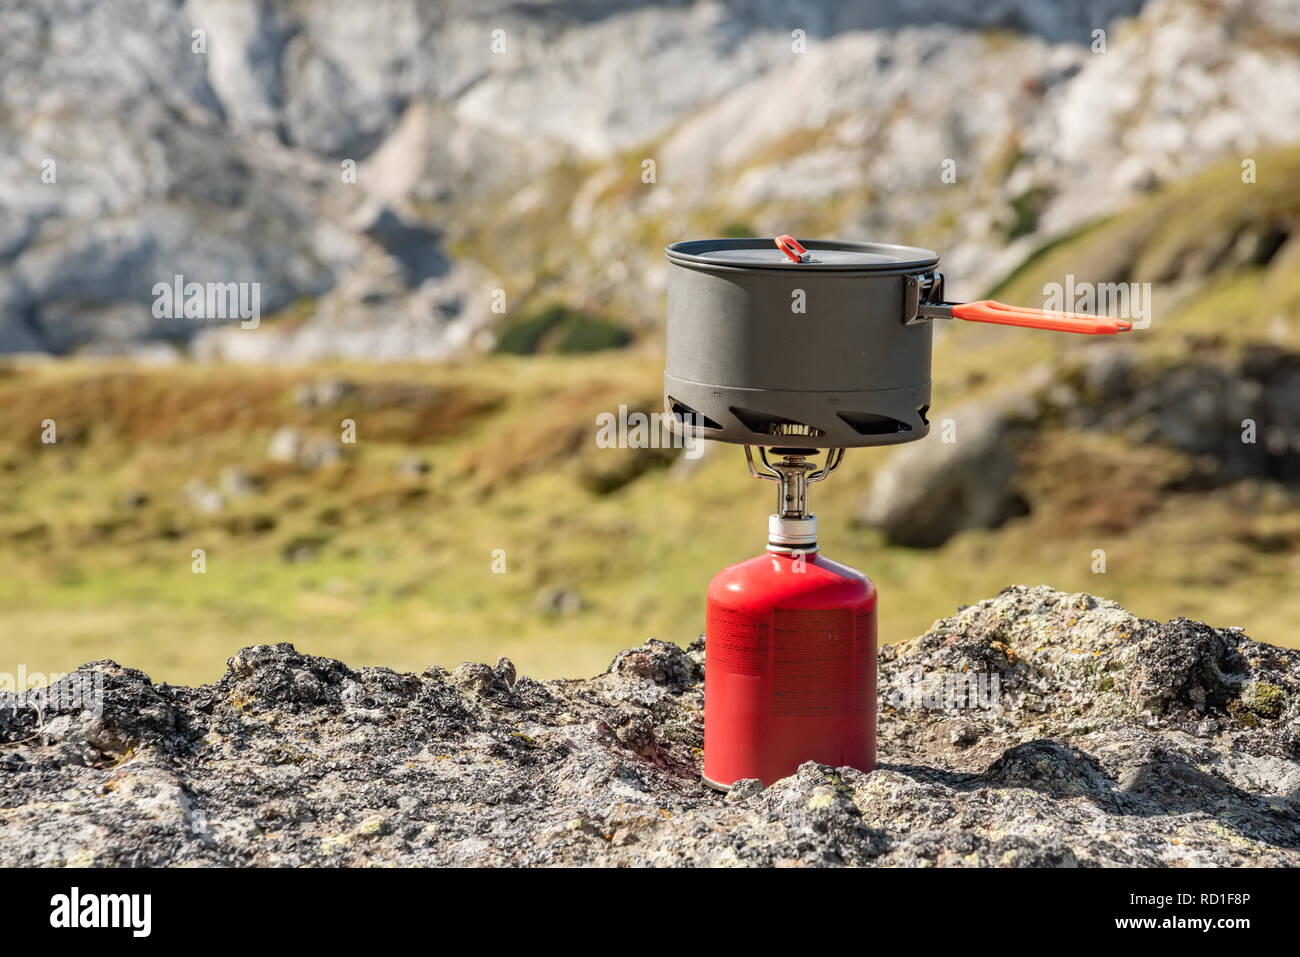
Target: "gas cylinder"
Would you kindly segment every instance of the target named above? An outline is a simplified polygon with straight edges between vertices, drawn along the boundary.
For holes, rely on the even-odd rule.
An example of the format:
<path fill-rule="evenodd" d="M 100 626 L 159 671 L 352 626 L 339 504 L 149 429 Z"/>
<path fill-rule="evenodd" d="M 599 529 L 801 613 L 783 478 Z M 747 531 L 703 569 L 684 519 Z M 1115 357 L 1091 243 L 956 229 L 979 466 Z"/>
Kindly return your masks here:
<path fill-rule="evenodd" d="M 704 781 L 723 790 L 739 779 L 758 778 L 766 785 L 790 774 L 806 761 L 870 771 L 875 765 L 877 646 L 876 589 L 865 574 L 821 555 L 817 545 L 817 518 L 806 511 L 805 484 L 825 476 L 797 454 L 787 454 L 782 462 L 768 466 L 782 484 L 782 511 L 770 516 L 767 551 L 723 570 L 713 578 L 707 593 L 705 692 Z"/>

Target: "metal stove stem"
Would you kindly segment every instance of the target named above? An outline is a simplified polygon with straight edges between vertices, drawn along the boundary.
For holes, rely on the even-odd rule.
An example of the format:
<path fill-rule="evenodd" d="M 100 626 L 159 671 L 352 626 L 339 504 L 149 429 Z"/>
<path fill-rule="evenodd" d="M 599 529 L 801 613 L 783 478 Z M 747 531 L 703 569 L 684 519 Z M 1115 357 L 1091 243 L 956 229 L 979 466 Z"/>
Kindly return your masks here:
<path fill-rule="evenodd" d="M 822 481 L 840 466 L 844 453 L 844 449 L 829 449 L 820 465 L 807 461 L 810 450 L 774 448 L 772 452 L 781 456 L 781 461 L 773 462 L 769 457 L 767 448 L 758 446 L 760 462 L 765 472 L 760 470 L 753 457 L 751 446 L 745 446 L 746 459 L 751 475 L 759 479 L 776 482 L 778 486 L 778 514 L 783 518 L 798 519 L 811 517 L 808 500 L 808 485 Z"/>

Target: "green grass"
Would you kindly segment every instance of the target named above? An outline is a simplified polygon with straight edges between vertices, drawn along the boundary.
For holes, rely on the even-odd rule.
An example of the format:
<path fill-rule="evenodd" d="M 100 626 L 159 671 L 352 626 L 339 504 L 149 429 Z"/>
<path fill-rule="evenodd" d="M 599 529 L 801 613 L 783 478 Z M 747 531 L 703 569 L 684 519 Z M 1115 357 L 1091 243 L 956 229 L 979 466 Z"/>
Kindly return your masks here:
<path fill-rule="evenodd" d="M 615 323 L 600 316 L 559 304 L 553 304 L 509 323 L 504 328 L 494 348 L 495 353 L 513 355 L 530 355 L 542 351 L 553 351 L 559 353 L 583 353 L 622 348 L 632 342 L 630 333 Z"/>
<path fill-rule="evenodd" d="M 1033 232 L 1038 228 L 1038 219 L 1049 195 L 1048 191 L 1041 187 L 1034 187 L 1012 199 L 1013 220 L 1008 228 L 1007 235 L 1008 239 L 1015 239 Z"/>
<path fill-rule="evenodd" d="M 686 478 L 661 455 L 611 492 L 591 477 L 610 470 L 612 458 L 645 454 L 594 448 L 595 413 L 624 403 L 651 409 L 662 367 L 658 356 L 618 354 L 588 358 L 491 359 L 477 365 L 289 370 L 119 370 L 140 394 L 180 391 L 192 409 L 206 391 L 248 408 L 244 419 L 187 432 L 183 402 L 170 407 L 177 421 L 126 422 L 68 446 L 38 447 L 21 436 L 0 454 L 0 606 L 0 670 L 61 671 L 106 655 L 171 681 L 211 681 L 238 646 L 286 639 L 313 653 L 410 670 L 508 655 L 528 674 L 550 676 L 595 673 L 620 649 L 654 637 L 686 643 L 702 629 L 704 588 L 714 571 L 761 550 L 772 488 L 747 476 L 738 447 L 717 447 Z M 1214 494 L 1175 496 L 1128 529 L 1109 528 L 1106 508 L 1087 509 L 1089 489 L 1130 487 L 1159 474 L 1159 466 L 1110 441 L 1062 436 L 1043 455 L 1034 513 L 995 532 L 967 532 L 934 552 L 888 547 L 850 522 L 887 451 L 851 451 L 841 472 L 815 490 L 827 553 L 867 570 L 882 589 L 881 638 L 892 642 L 921 632 L 935 619 L 1018 581 L 1101 593 L 1154 617 L 1188 614 L 1246 627 L 1256 637 L 1292 644 L 1300 597 L 1287 587 L 1290 556 L 1252 548 L 1248 526 L 1266 522 L 1300 529 L 1294 513 L 1255 516 Z M 290 399 L 298 381 L 343 374 L 360 387 L 463 389 L 464 415 L 420 437 L 396 420 L 347 406 L 303 413 Z M 266 463 L 266 442 L 275 424 L 266 413 L 322 431 L 346 413 L 357 420 L 359 441 L 342 463 L 313 473 Z M 48 413 L 72 425 L 101 367 L 27 368 L 0 381 L 0 400 L 28 419 L 21 397 L 66 395 L 68 405 Z M 215 484 L 223 468 L 234 464 L 256 476 L 260 489 L 215 515 L 195 513 L 180 492 L 192 478 Z M 576 590 L 584 604 L 573 616 L 542 614 L 538 598 L 555 588 Z M 412 477 L 397 466 L 413 453 L 430 463 L 429 473 Z M 1093 548 L 1108 550 L 1108 574 L 1090 574 Z M 292 543 L 318 542 L 306 561 L 285 558 Z M 190 571 L 194 548 L 207 550 L 207 574 Z M 145 490 L 150 501 L 135 509 L 123 504 L 131 490 Z M 503 551 L 507 571 L 494 574 L 492 561 Z M 269 516 L 270 526 L 237 517 Z"/>
<path fill-rule="evenodd" d="M 620 649 L 653 637 L 685 643 L 702 631 L 704 591 L 713 573 L 762 549 L 773 489 L 748 477 L 738 447 L 716 447 L 685 476 L 675 455 L 596 448 L 596 415 L 619 408 L 659 409 L 663 355 L 644 347 L 589 355 L 500 356 L 445 364 L 253 369 L 223 366 L 149 368 L 120 363 L 14 364 L 0 369 L 0 672 L 51 672 L 106 656 L 170 681 L 211 681 L 241 645 L 288 640 L 305 651 L 408 670 L 509 655 L 524 673 L 549 676 L 595 674 Z M 1176 455 L 1107 437 L 1048 431 L 1030 448 L 1023 477 L 1033 511 L 995 531 L 968 531 L 932 552 L 891 547 L 852 522 L 888 449 L 850 451 L 840 472 L 813 492 L 827 554 L 866 570 L 881 589 L 881 640 L 901 640 L 1010 583 L 1045 584 L 1112 597 L 1143 616 L 1185 616 L 1245 627 L 1253 637 L 1296 647 L 1300 592 L 1294 586 L 1300 508 L 1252 487 L 1175 494 L 1166 487 L 1186 464 Z M 999 298 L 1035 305 L 1044 284 L 1072 271 L 1078 279 L 1156 282 L 1153 327 L 1110 342 L 951 322 L 937 329 L 933 420 L 961 400 L 1018 387 L 1025 373 L 1086 349 L 1127 349 L 1151 364 L 1189 352 L 1215 334 L 1229 347 L 1272 338 L 1296 346 L 1300 274 L 1288 249 L 1264 263 L 1230 255 L 1283 214 L 1299 212 L 1300 152 L 1261 157 L 1257 188 L 1234 182 L 1231 164 L 1045 247 L 1001 284 Z M 267 459 L 269 436 L 288 424 L 311 440 L 338 439 L 343 418 L 355 420 L 358 439 L 335 464 L 313 471 Z M 241 468 L 254 488 L 213 515 L 196 510 L 184 489 L 195 480 L 217 488 L 229 467 Z M 340 376 L 355 389 L 330 408 L 304 407 L 294 398 L 301 383 Z M 576 591 L 583 603 L 571 616 L 541 610 L 555 588 Z M 544 322 L 538 348 L 573 315 L 561 309 Z M 41 421 L 56 420 L 59 444 L 40 443 Z M 207 550 L 206 574 L 190 571 L 195 548 Z M 1106 550 L 1107 574 L 1092 574 L 1092 552 Z M 427 472 L 404 467 L 413 456 L 428 462 Z M 492 571 L 503 551 L 507 571 Z"/>

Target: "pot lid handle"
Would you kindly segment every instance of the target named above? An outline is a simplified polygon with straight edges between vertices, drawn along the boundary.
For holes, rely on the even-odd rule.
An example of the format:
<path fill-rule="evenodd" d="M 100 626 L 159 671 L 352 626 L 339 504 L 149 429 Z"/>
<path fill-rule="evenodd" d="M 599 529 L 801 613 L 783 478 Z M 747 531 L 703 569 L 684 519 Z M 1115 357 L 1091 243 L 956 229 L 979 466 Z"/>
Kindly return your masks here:
<path fill-rule="evenodd" d="M 775 245 L 790 259 L 796 263 L 803 263 L 808 261 L 810 257 L 805 247 L 795 238 L 787 234 L 783 234 L 774 239 Z"/>

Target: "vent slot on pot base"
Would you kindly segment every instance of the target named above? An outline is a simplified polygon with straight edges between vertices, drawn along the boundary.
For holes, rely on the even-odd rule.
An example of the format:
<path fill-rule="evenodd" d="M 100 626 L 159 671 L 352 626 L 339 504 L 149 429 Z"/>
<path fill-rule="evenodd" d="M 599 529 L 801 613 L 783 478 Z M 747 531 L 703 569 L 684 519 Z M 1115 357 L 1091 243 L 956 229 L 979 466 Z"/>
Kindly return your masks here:
<path fill-rule="evenodd" d="M 669 396 L 668 401 L 670 412 L 678 423 L 687 426 L 716 430 L 721 430 L 722 426 L 714 420 Z"/>
<path fill-rule="evenodd" d="M 752 432 L 771 436 L 799 436 L 816 438 L 825 434 L 821 429 L 787 418 L 768 413 L 731 406 L 730 411 L 747 428 Z"/>
<path fill-rule="evenodd" d="M 912 426 L 893 417 L 878 414 L 862 412 L 842 412 L 837 413 L 839 417 L 858 433 L 864 435 L 882 435 L 908 432 L 912 431 Z"/>

